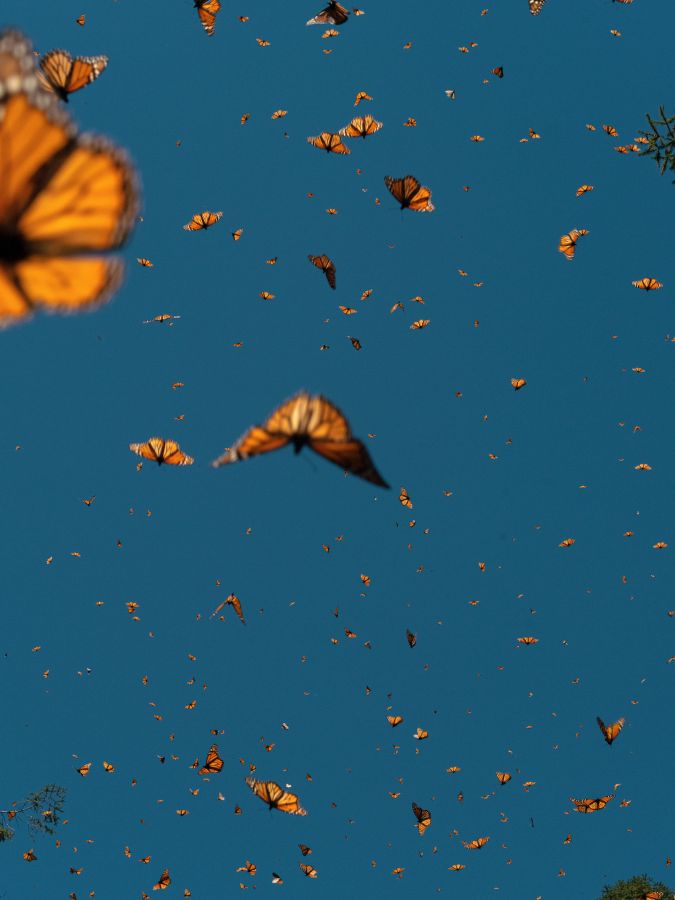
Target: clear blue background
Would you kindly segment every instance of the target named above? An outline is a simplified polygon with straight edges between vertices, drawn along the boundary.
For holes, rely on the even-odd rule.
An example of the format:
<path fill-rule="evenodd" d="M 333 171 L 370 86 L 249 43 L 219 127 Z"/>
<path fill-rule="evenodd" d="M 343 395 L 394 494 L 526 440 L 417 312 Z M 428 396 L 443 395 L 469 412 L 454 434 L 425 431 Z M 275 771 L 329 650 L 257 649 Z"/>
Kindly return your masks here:
<path fill-rule="evenodd" d="M 673 188 L 651 161 L 616 153 L 672 95 L 671 3 L 551 0 L 537 19 L 520 2 L 474 3 L 370 3 L 329 42 L 304 24 L 318 4 L 224 3 L 213 38 L 206 37 L 189 2 L 70 5 L 39 1 L 2 10 L 39 48 L 110 56 L 108 70 L 69 104 L 81 128 L 107 134 L 130 151 L 143 180 L 143 216 L 127 249 L 127 281 L 110 305 L 90 316 L 41 318 L 2 334 L 3 483 L 2 562 L 3 808 L 49 780 L 69 789 L 61 844 L 21 832 L 3 848 L 0 888 L 8 900 L 95 895 L 100 900 L 140 897 L 168 865 L 173 882 L 165 897 L 223 898 L 256 884 L 258 897 L 414 897 L 597 898 L 604 883 L 645 871 L 673 883 L 664 861 L 675 849 L 665 810 L 672 808 L 673 684 L 673 485 Z M 342 408 L 394 490 L 380 491 L 307 453 L 296 459 L 288 450 L 215 472 L 207 463 L 301 386 L 322 393 Z M 305 137 L 344 126 L 355 113 L 372 113 L 385 127 L 341 158 L 313 150 Z M 310 814 L 305 819 L 268 812 L 243 783 L 252 762 L 259 777 L 293 785 Z M 137 467 L 126 446 L 155 434 L 176 438 L 197 463 L 188 469 Z M 400 213 L 382 181 L 409 171 L 433 190 L 434 214 Z M 205 785 L 188 765 L 217 740 L 226 767 Z M 575 814 L 568 798 L 609 794 L 618 781 L 617 797 L 602 813 Z M 181 226 L 202 209 L 223 210 L 223 220 L 207 233 L 187 234 Z M 576 227 L 590 229 L 571 264 L 556 251 L 559 235 Z M 232 590 L 242 599 L 247 627 L 226 607 L 223 622 L 208 615 Z M 305 258 L 323 252 L 337 263 L 337 292 Z M 595 715 L 628 723 L 611 749 L 595 725 Z M 298 841 L 312 846 L 317 882 L 300 874 Z M 414 828 L 411 801 L 429 809 L 434 822 L 422 838 Z M 643 276 L 657 277 L 665 289 L 647 295 L 630 284 Z M 141 323 L 163 311 L 182 316 L 173 327 Z M 478 854 L 460 844 L 481 834 L 492 839 Z M 259 867 L 256 878 L 234 871 L 249 858 Z M 412 512 L 397 503 L 399 485 L 411 492 Z M 394 732 L 385 721 L 388 711 L 406 717 Z M 494 771 L 512 771 L 514 780 L 500 788 Z M 125 611 L 128 600 L 140 604 L 138 623 Z M 408 328 L 420 316 L 432 321 L 423 332 Z M 540 638 L 533 648 L 516 644 L 522 634 Z M 411 735 L 419 724 L 431 735 L 419 744 Z M 359 89 L 375 98 L 353 110 Z M 603 122 L 618 128 L 618 141 L 601 132 Z M 516 394 L 509 383 L 515 375 L 529 382 Z M 415 650 L 406 644 L 406 627 L 419 635 Z M 520 144 L 531 126 L 542 139 Z M 348 320 L 337 304 L 359 309 Z M 92 761 L 86 780 L 74 769 Z M 21 860 L 32 845 L 39 861 Z M 596 190 L 577 199 L 582 182 Z"/>

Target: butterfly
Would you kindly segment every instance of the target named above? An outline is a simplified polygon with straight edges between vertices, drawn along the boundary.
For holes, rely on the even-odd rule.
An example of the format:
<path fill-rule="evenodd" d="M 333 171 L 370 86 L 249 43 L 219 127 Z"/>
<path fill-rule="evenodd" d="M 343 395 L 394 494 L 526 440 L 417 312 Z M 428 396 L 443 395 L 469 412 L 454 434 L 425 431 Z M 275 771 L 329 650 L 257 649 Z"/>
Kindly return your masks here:
<path fill-rule="evenodd" d="M 306 877 L 313 878 L 317 878 L 318 874 L 315 868 L 309 864 L 299 863 L 300 869 Z"/>
<path fill-rule="evenodd" d="M 407 508 L 412 509 L 413 505 L 407 490 L 405 487 L 401 487 L 399 497 L 399 501 L 401 505 Z"/>
<path fill-rule="evenodd" d="M 377 132 L 383 127 L 383 123 L 376 120 L 370 115 L 366 115 L 353 118 L 350 123 L 339 131 L 340 135 L 348 137 L 360 137 L 364 138 Z"/>
<path fill-rule="evenodd" d="M 523 388 L 527 383 L 526 379 L 522 378 L 512 378 L 511 383 L 512 387 L 517 391 Z"/>
<path fill-rule="evenodd" d="M 181 451 L 180 447 L 177 442 L 157 437 L 151 437 L 146 443 L 140 444 L 129 444 L 129 450 L 144 458 L 158 463 L 158 465 L 164 464 L 175 465 L 191 465 L 195 460 Z"/>
<path fill-rule="evenodd" d="M 89 773 L 91 766 L 91 762 L 83 765 L 76 770 L 82 777 L 86 777 Z"/>
<path fill-rule="evenodd" d="M 420 319 L 413 322 L 410 326 L 411 330 L 420 330 L 426 328 L 430 324 L 430 320 Z"/>
<path fill-rule="evenodd" d="M 528 0 L 530 13 L 534 16 L 538 15 L 541 11 L 546 1 L 547 0 Z"/>
<path fill-rule="evenodd" d="M 651 277 L 646 277 L 632 282 L 633 287 L 647 291 L 662 289 L 663 284 Z"/>
<path fill-rule="evenodd" d="M 345 23 L 349 16 L 349 11 L 335 0 L 330 0 L 327 6 L 313 18 L 307 21 L 306 25 L 326 24 L 331 25 L 340 25 Z"/>
<path fill-rule="evenodd" d="M 38 75 L 40 82 L 46 90 L 52 91 L 64 101 L 68 102 L 68 95 L 81 89 L 95 80 L 107 66 L 109 58 L 105 56 L 89 57 L 78 57 L 74 58 L 66 51 L 57 49 L 44 54 L 40 60 L 40 71 Z"/>
<path fill-rule="evenodd" d="M 235 445 L 211 464 L 216 467 L 275 450 L 292 443 L 296 454 L 306 445 L 329 461 L 362 478 L 381 487 L 389 487 L 375 468 L 368 452 L 361 442 L 353 437 L 347 420 L 337 407 L 321 396 L 300 392 L 275 410 L 263 424 L 250 428 Z"/>
<path fill-rule="evenodd" d="M 411 649 L 414 648 L 417 642 L 417 638 L 415 634 L 408 629 L 406 629 L 406 639 L 408 644 Z"/>
<path fill-rule="evenodd" d="M 596 717 L 596 721 L 602 733 L 607 744 L 611 745 L 616 738 L 617 738 L 625 723 L 625 718 L 620 718 L 615 722 L 607 726 L 604 723 L 600 717 Z"/>
<path fill-rule="evenodd" d="M 295 795 L 283 789 L 276 783 L 272 781 L 260 781 L 250 776 L 245 779 L 248 786 L 263 802 L 267 803 L 270 809 L 276 809 L 282 812 L 303 816 L 307 815 L 306 811 L 299 805 L 299 798 Z"/>
<path fill-rule="evenodd" d="M 412 810 L 417 820 L 417 824 L 416 826 L 420 835 L 422 836 L 431 823 L 431 818 L 429 810 L 422 809 L 414 802 L 412 802 Z"/>
<path fill-rule="evenodd" d="M 489 836 L 485 836 L 469 841 L 462 841 L 463 846 L 467 849 L 471 850 L 480 849 L 487 844 L 490 839 Z"/>
<path fill-rule="evenodd" d="M 387 720 L 392 727 L 396 727 L 404 721 L 404 717 L 396 715 L 395 716 L 387 715 Z"/>
<path fill-rule="evenodd" d="M 576 246 L 579 237 L 587 235 L 589 232 L 585 229 L 572 229 L 569 233 L 562 235 L 559 241 L 559 245 L 558 250 L 565 255 L 566 259 L 571 260 L 574 258 Z"/>
<path fill-rule="evenodd" d="M 306 856 L 312 853 L 312 851 L 310 847 L 306 845 L 302 844 L 298 844 L 298 846 L 303 856 Z"/>
<path fill-rule="evenodd" d="M 251 875 L 255 875 L 257 871 L 257 866 L 253 863 L 247 860 L 245 866 L 236 868 L 236 872 L 246 872 Z"/>
<path fill-rule="evenodd" d="M 315 256 L 309 255 L 308 258 L 312 264 L 323 271 L 329 284 L 332 289 L 336 289 L 336 271 L 335 266 L 331 259 L 327 255 Z"/>
<path fill-rule="evenodd" d="M 430 212 L 435 209 L 431 201 L 431 193 L 429 189 L 420 185 L 416 178 L 408 174 L 402 178 L 396 179 L 390 176 L 385 176 L 384 180 L 387 188 L 399 203 L 402 209 L 408 208 L 415 211 Z"/>
<path fill-rule="evenodd" d="M 502 66 L 498 66 L 498 67 L 492 69 L 492 74 L 493 74 L 499 78 L 503 78 L 504 74 L 504 70 Z"/>
<path fill-rule="evenodd" d="M 204 765 L 198 772 L 199 775 L 205 775 L 218 773 L 222 770 L 224 763 L 223 759 L 219 755 L 217 744 L 212 744 L 207 754 Z"/>
<path fill-rule="evenodd" d="M 526 636 L 524 637 L 520 637 L 517 639 L 519 643 L 526 645 L 531 645 L 536 644 L 539 640 L 538 638 L 530 636 Z"/>
<path fill-rule="evenodd" d="M 153 891 L 158 890 L 166 890 L 171 883 L 171 879 L 169 874 L 169 870 L 167 867 L 163 872 L 158 881 L 153 887 Z"/>
<path fill-rule="evenodd" d="M 130 233 L 137 211 L 137 194 L 134 171 L 124 154 L 99 137 L 80 136 L 53 94 L 40 89 L 31 43 L 16 31 L 0 33 L 0 144 L 3 161 L 3 184 L 0 202 L 0 324 L 8 325 L 28 318 L 36 307 L 51 311 L 74 312 L 92 307 L 108 298 L 121 283 L 122 263 L 96 255 L 119 247 Z"/>
<path fill-rule="evenodd" d="M 35 861 L 39 858 L 35 854 L 33 849 L 23 852 L 23 859 L 26 861 Z"/>
<path fill-rule="evenodd" d="M 577 811 L 583 813 L 591 813 L 602 809 L 614 798 L 615 794 L 610 794 L 602 797 L 591 799 L 588 798 L 579 800 L 571 797 L 570 800 L 575 806 Z"/>
<path fill-rule="evenodd" d="M 209 211 L 204 211 L 204 212 L 193 215 L 191 221 L 183 226 L 183 230 L 190 231 L 206 230 L 217 222 L 222 218 L 222 212 L 218 212 L 214 213 Z"/>
<path fill-rule="evenodd" d="M 462 864 L 454 864 L 449 867 L 448 868 L 449 871 L 460 871 L 466 868 L 466 866 Z"/>
<path fill-rule="evenodd" d="M 315 137 L 308 137 L 306 141 L 316 148 L 326 150 L 329 154 L 330 152 L 346 155 L 351 153 L 350 149 L 341 141 L 339 133 L 323 132 Z"/>
<path fill-rule="evenodd" d="M 246 624 L 242 608 L 241 602 L 237 596 L 233 594 L 229 594 L 226 600 L 219 604 L 211 615 L 210 619 L 214 617 L 227 605 L 231 605 L 238 616 L 242 624 Z"/>
<path fill-rule="evenodd" d="M 510 781 L 512 777 L 510 773 L 502 772 L 496 772 L 496 776 L 500 784 L 503 785 Z"/>
<path fill-rule="evenodd" d="M 582 184 L 576 191 L 576 196 L 578 197 L 583 195 L 584 193 L 589 192 L 594 190 L 594 187 L 592 185 Z"/>
<path fill-rule="evenodd" d="M 373 98 L 364 91 L 359 91 L 356 95 L 354 106 L 358 106 L 362 101 L 372 101 Z"/>
<path fill-rule="evenodd" d="M 220 0 L 194 0 L 194 8 L 196 8 L 201 23 L 208 36 L 213 36 L 215 29 L 216 16 L 221 8 Z"/>

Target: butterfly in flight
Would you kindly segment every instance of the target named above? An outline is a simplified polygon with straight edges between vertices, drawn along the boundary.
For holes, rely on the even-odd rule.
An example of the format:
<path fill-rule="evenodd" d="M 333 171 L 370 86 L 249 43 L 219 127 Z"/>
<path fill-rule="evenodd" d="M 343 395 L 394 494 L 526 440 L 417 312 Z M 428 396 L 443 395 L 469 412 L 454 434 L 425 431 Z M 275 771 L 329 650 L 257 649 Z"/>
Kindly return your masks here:
<path fill-rule="evenodd" d="M 595 718 L 600 729 L 607 744 L 611 746 L 614 740 L 617 738 L 625 723 L 625 718 L 620 718 L 615 722 L 606 726 L 602 719 L 599 716 Z"/>
<path fill-rule="evenodd" d="M 205 211 L 201 213 L 194 214 L 190 222 L 184 225 L 183 229 L 187 231 L 192 231 L 205 230 L 217 223 L 222 217 L 222 212 L 215 212 Z"/>
<path fill-rule="evenodd" d="M 547 0 L 528 0 L 530 13 L 534 16 L 539 15 L 546 1 Z"/>
<path fill-rule="evenodd" d="M 217 744 L 212 744 L 207 754 L 204 765 L 198 772 L 199 775 L 217 774 L 222 770 L 224 763 L 223 759 L 219 755 Z"/>
<path fill-rule="evenodd" d="M 303 816 L 307 815 L 307 812 L 300 806 L 299 799 L 296 795 L 285 790 L 276 783 L 272 781 L 260 781 L 250 776 L 246 778 L 246 783 L 255 794 L 272 809 L 276 809 L 282 812 Z"/>
<path fill-rule="evenodd" d="M 197 10 L 200 21 L 204 28 L 208 36 L 212 36 L 215 30 L 216 16 L 221 8 L 220 0 L 194 0 L 194 6 Z"/>
<path fill-rule="evenodd" d="M 340 135 L 348 137 L 359 137 L 364 138 L 377 132 L 383 127 L 384 124 L 374 119 L 370 114 L 363 116 L 359 116 L 352 119 L 350 123 L 339 131 Z"/>
<path fill-rule="evenodd" d="M 420 808 L 413 800 L 412 805 L 412 809 L 417 821 L 416 826 L 420 835 L 423 835 L 427 828 L 431 825 L 432 819 L 429 810 Z"/>
<path fill-rule="evenodd" d="M 308 137 L 307 140 L 312 146 L 318 149 L 322 149 L 329 153 L 335 153 L 344 155 L 348 155 L 352 151 L 341 141 L 339 133 L 323 132 L 319 135 L 314 137 Z"/>
<path fill-rule="evenodd" d="M 390 176 L 385 176 L 384 180 L 387 188 L 394 197 L 400 204 L 401 209 L 409 209 L 422 212 L 431 212 L 435 208 L 431 202 L 431 191 L 426 187 L 421 186 L 417 179 L 410 175 L 397 179 Z"/>
<path fill-rule="evenodd" d="M 107 56 L 87 57 L 78 57 L 74 58 L 66 51 L 57 49 L 44 54 L 40 60 L 40 70 L 37 75 L 44 88 L 57 94 L 63 101 L 68 102 L 68 95 L 83 88 L 95 80 L 107 66 L 108 60 Z"/>
<path fill-rule="evenodd" d="M 153 887 L 153 891 L 158 890 L 164 890 L 168 888 L 171 883 L 171 879 L 169 874 L 169 870 L 167 867 L 163 872 L 158 881 Z"/>
<path fill-rule="evenodd" d="M 36 308 L 64 313 L 82 311 L 108 299 L 121 282 L 122 262 L 97 255 L 118 248 L 131 232 L 138 206 L 135 172 L 124 154 L 99 137 L 80 136 L 54 94 L 41 89 L 30 42 L 16 31 L 0 32 L 0 143 L 3 173 L 0 199 L 0 326 L 28 319 Z"/>
<path fill-rule="evenodd" d="M 300 392 L 277 408 L 263 424 L 251 427 L 233 446 L 211 464 L 216 467 L 275 450 L 291 443 L 298 454 L 305 444 L 315 452 L 347 471 L 381 487 L 388 487 L 376 469 L 365 446 L 352 435 L 348 421 L 338 408 L 322 396 Z"/>
<path fill-rule="evenodd" d="M 583 813 L 591 813 L 602 809 L 614 798 L 615 794 L 612 794 L 597 798 L 588 798 L 579 800 L 571 797 L 570 800 L 575 806 L 577 811 Z"/>
<path fill-rule="evenodd" d="M 335 0 L 331 0 L 326 7 L 314 17 L 306 22 L 306 25 L 326 24 L 331 25 L 342 25 L 348 20 L 349 14 L 348 10 Z"/>
<path fill-rule="evenodd" d="M 158 463 L 158 465 L 166 464 L 171 465 L 191 465 L 195 460 L 183 452 L 177 442 L 157 437 L 151 437 L 148 441 L 142 444 L 129 444 L 129 450 L 144 458 Z"/>
<path fill-rule="evenodd" d="M 312 264 L 323 271 L 330 287 L 335 291 L 336 285 L 336 269 L 332 260 L 326 255 L 315 256 L 309 255 L 308 258 Z"/>

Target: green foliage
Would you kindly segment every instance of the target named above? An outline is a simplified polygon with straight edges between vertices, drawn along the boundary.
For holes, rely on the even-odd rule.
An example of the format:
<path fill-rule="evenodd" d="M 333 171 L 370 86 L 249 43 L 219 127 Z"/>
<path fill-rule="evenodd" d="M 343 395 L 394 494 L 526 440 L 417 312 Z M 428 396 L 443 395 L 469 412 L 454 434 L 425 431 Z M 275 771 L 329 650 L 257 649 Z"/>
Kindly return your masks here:
<path fill-rule="evenodd" d="M 20 803 L 13 804 L 10 810 L 0 810 L 0 843 L 12 839 L 15 833 L 14 824 L 18 822 L 25 822 L 30 833 L 40 833 L 53 834 L 64 808 L 66 789 L 56 784 L 49 784 L 44 786 L 38 791 L 30 794 Z"/>
<path fill-rule="evenodd" d="M 646 875 L 638 875 L 628 880 L 621 880 L 610 886 L 605 886 L 599 900 L 639 900 L 649 891 L 663 892 L 662 900 L 671 900 L 675 895 L 672 889 L 661 882 L 656 881 Z"/>
<path fill-rule="evenodd" d="M 661 176 L 668 170 L 675 171 L 675 124 L 675 116 L 667 117 L 663 106 L 659 106 L 660 119 L 653 119 L 648 113 L 646 117 L 650 127 L 650 131 L 641 131 L 640 133 L 648 142 L 641 154 L 653 157 L 660 169 Z"/>

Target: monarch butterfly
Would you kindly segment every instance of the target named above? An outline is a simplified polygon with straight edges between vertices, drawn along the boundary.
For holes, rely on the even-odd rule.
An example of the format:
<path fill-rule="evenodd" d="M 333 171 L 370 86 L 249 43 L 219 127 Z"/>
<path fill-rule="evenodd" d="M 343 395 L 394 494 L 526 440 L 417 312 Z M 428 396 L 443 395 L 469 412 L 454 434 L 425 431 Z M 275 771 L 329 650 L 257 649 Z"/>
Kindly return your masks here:
<path fill-rule="evenodd" d="M 211 746 L 207 754 L 204 765 L 198 772 L 199 775 L 215 774 L 220 772 L 222 770 L 224 763 L 223 759 L 219 756 L 218 745 L 214 743 Z"/>
<path fill-rule="evenodd" d="M 640 895 L 636 900 L 660 900 L 664 896 L 663 892 L 654 890 L 650 890 Z M 627 2 L 627 0 L 620 0 L 620 2 Z"/>
<path fill-rule="evenodd" d="M 147 268 L 153 267 L 153 265 L 152 261 L 146 258 L 137 258 L 137 261 L 140 266 L 145 267 L 149 267 Z"/>
<path fill-rule="evenodd" d="M 275 410 L 262 425 L 250 428 L 233 447 L 211 464 L 216 467 L 275 450 L 292 443 L 296 454 L 306 445 L 329 461 L 356 475 L 381 487 L 389 487 L 377 471 L 364 445 L 351 434 L 349 423 L 340 410 L 324 397 L 300 392 Z"/>
<path fill-rule="evenodd" d="M 204 211 L 204 212 L 193 215 L 191 221 L 183 226 L 183 229 L 187 231 L 192 231 L 205 230 L 207 229 L 219 221 L 222 217 L 222 212 L 218 212 L 214 213 L 209 211 Z"/>
<path fill-rule="evenodd" d="M 466 866 L 462 864 L 454 864 L 449 867 L 448 868 L 449 871 L 458 871 L 462 870 L 466 868 Z"/>
<path fill-rule="evenodd" d="M 153 887 L 153 891 L 158 890 L 166 890 L 171 883 L 171 879 L 169 873 L 169 869 L 167 868 L 163 872 L 158 881 Z"/>
<path fill-rule="evenodd" d="M 236 595 L 230 594 L 226 599 L 226 600 L 219 604 L 211 615 L 210 619 L 214 617 L 227 605 L 231 605 L 242 623 L 242 624 L 246 624 L 240 600 Z"/>
<path fill-rule="evenodd" d="M 86 21 L 85 15 L 81 15 L 74 21 L 80 26 L 84 26 Z"/>
<path fill-rule="evenodd" d="M 617 738 L 625 723 L 625 718 L 620 718 L 615 722 L 607 726 L 604 723 L 600 717 L 596 717 L 596 721 L 602 733 L 607 744 L 611 745 L 616 738 Z"/>
<path fill-rule="evenodd" d="M 399 501 L 401 505 L 407 508 L 412 509 L 413 505 L 407 490 L 405 487 L 401 487 L 399 497 Z"/>
<path fill-rule="evenodd" d="M 387 188 L 399 203 L 402 209 L 408 208 L 415 211 L 430 212 L 435 209 L 431 201 L 431 193 L 429 189 L 420 185 L 416 178 L 408 174 L 402 178 L 397 179 L 390 176 L 385 176 L 384 180 Z"/>
<path fill-rule="evenodd" d="M 526 636 L 524 637 L 520 637 L 517 639 L 519 643 L 526 645 L 531 645 L 536 644 L 539 640 L 538 638 L 530 636 Z"/>
<path fill-rule="evenodd" d="M 318 873 L 314 867 L 309 864 L 299 863 L 300 869 L 306 877 L 313 878 L 317 878 Z"/>
<path fill-rule="evenodd" d="M 91 767 L 91 763 L 87 763 L 76 769 L 76 770 L 82 777 L 86 777 L 89 773 Z"/>
<path fill-rule="evenodd" d="M 287 115 L 287 110 L 279 109 L 275 111 L 274 111 L 271 117 L 273 121 L 274 120 L 284 117 Z"/>
<path fill-rule="evenodd" d="M 618 136 L 618 131 L 613 125 L 609 124 L 603 124 L 601 129 L 610 136 L 614 137 Z"/>
<path fill-rule="evenodd" d="M 377 132 L 383 127 L 383 123 L 376 120 L 370 115 L 366 115 L 353 118 L 350 123 L 339 131 L 340 135 L 348 137 L 359 137 L 364 138 Z"/>
<path fill-rule="evenodd" d="M 312 851 L 309 846 L 302 844 L 298 844 L 298 846 L 303 856 L 311 855 Z"/>
<path fill-rule="evenodd" d="M 566 548 L 573 545 L 576 541 L 576 539 L 572 538 L 565 538 L 559 543 L 559 547 L 564 548 Z"/>
<path fill-rule="evenodd" d="M 23 852 L 23 859 L 26 861 L 35 861 L 39 858 L 35 854 L 33 849 Z"/>
<path fill-rule="evenodd" d="M 282 877 L 275 872 L 272 872 L 272 884 L 282 884 L 284 883 Z"/>
<path fill-rule="evenodd" d="M 158 463 L 158 465 L 164 464 L 173 465 L 190 465 L 194 462 L 193 458 L 182 452 L 177 442 L 157 437 L 151 437 L 146 443 L 140 444 L 129 444 L 129 450 L 144 458 Z"/>
<path fill-rule="evenodd" d="M 329 153 L 333 152 L 338 154 L 347 155 L 351 153 L 350 149 L 341 141 L 339 133 L 323 132 L 319 135 L 314 137 L 308 137 L 306 141 L 316 148 L 325 150 Z"/>
<path fill-rule="evenodd" d="M 392 727 L 396 727 L 404 721 L 404 717 L 396 715 L 395 716 L 387 715 L 387 720 Z"/>
<path fill-rule="evenodd" d="M 231 233 L 232 238 L 235 242 L 239 240 L 240 240 L 243 233 L 243 228 L 239 228 L 232 232 Z"/>
<path fill-rule="evenodd" d="M 330 258 L 326 255 L 316 256 L 309 255 L 308 258 L 312 264 L 323 271 L 329 284 L 332 289 L 336 289 L 336 269 L 334 264 Z"/>
<path fill-rule="evenodd" d="M 539 15 L 546 1 L 547 0 L 528 0 L 530 13 L 534 16 Z"/>
<path fill-rule="evenodd" d="M 307 21 L 306 25 L 326 24 L 331 25 L 340 25 L 345 23 L 349 16 L 349 11 L 335 0 L 329 0 L 328 5 L 313 18 Z"/>
<path fill-rule="evenodd" d="M 558 250 L 565 255 L 566 259 L 571 261 L 574 258 L 576 245 L 579 238 L 588 234 L 588 230 L 584 229 L 572 229 L 569 233 L 565 234 L 560 237 Z"/>
<path fill-rule="evenodd" d="M 426 830 L 431 824 L 432 821 L 429 810 L 422 809 L 413 801 L 412 806 L 413 812 L 417 820 L 416 826 L 420 835 L 423 835 Z"/>
<path fill-rule="evenodd" d="M 373 98 L 364 91 L 359 91 L 356 95 L 354 106 L 358 106 L 364 100 L 368 101 L 372 101 Z"/>
<path fill-rule="evenodd" d="M 96 79 L 108 65 L 108 57 L 104 56 L 90 57 L 78 57 L 74 59 L 66 50 L 55 49 L 44 54 L 40 60 L 40 71 L 38 75 L 40 82 L 46 90 L 52 91 L 64 101 L 68 103 L 68 95 L 81 89 Z"/>
<path fill-rule="evenodd" d="M 76 312 L 106 300 L 121 283 L 122 263 L 94 255 L 119 247 L 130 233 L 137 210 L 135 174 L 125 155 L 100 138 L 79 135 L 54 95 L 40 89 L 30 42 L 16 31 L 0 33 L 0 147 L 4 147 L 3 186 L 0 207 L 0 326 L 27 319 L 36 307 L 58 312 Z"/>
<path fill-rule="evenodd" d="M 612 793 L 612 794 L 597 798 L 591 799 L 588 798 L 579 800 L 570 797 L 570 801 L 575 805 L 577 811 L 583 813 L 591 813 L 603 809 L 616 795 Z"/>
<path fill-rule="evenodd" d="M 417 642 L 416 635 L 408 629 L 406 629 L 406 639 L 408 644 L 411 649 L 415 647 Z"/>
<path fill-rule="evenodd" d="M 418 727 L 415 733 L 413 734 L 413 738 L 419 740 L 423 740 L 428 738 L 429 734 L 425 729 Z"/>
<path fill-rule="evenodd" d="M 291 814 L 304 816 L 308 813 L 299 805 L 299 798 L 295 795 L 283 789 L 276 783 L 272 781 L 260 781 L 250 776 L 246 778 L 246 783 L 249 787 L 263 802 L 267 803 L 270 809 L 274 809 Z"/>
<path fill-rule="evenodd" d="M 410 327 L 411 330 L 420 330 L 426 328 L 430 324 L 430 320 L 420 319 L 412 323 Z"/>
<path fill-rule="evenodd" d="M 646 277 L 632 282 L 633 287 L 647 291 L 662 289 L 663 284 L 651 277 Z"/>
<path fill-rule="evenodd" d="M 248 874 L 255 875 L 257 871 L 257 866 L 253 863 L 247 860 L 245 866 L 236 868 L 236 872 L 247 872 Z"/>
<path fill-rule="evenodd" d="M 114 765 L 113 765 L 108 762 L 104 760 L 102 764 L 105 772 L 108 773 L 114 773 L 115 769 Z"/>
<path fill-rule="evenodd" d="M 501 785 L 505 785 L 507 782 L 511 780 L 512 776 L 510 773 L 502 772 L 496 772 L 496 776 L 498 780 Z"/>
<path fill-rule="evenodd" d="M 208 36 L 213 36 L 215 29 L 216 16 L 221 8 L 220 0 L 194 0 L 194 8 L 196 8 L 201 23 Z"/>
<path fill-rule="evenodd" d="M 589 192 L 594 190 L 594 187 L 592 185 L 582 184 L 576 191 L 576 196 L 578 197 L 583 195 L 584 193 Z"/>
<path fill-rule="evenodd" d="M 522 378 L 512 378 L 511 383 L 512 387 L 517 391 L 523 388 L 527 383 L 526 379 Z"/>
<path fill-rule="evenodd" d="M 273 300 L 275 297 L 275 295 L 269 292 L 265 291 L 260 291 L 259 294 L 260 298 L 264 300 Z"/>
<path fill-rule="evenodd" d="M 487 844 L 490 839 L 489 836 L 485 836 L 469 841 L 462 841 L 464 848 L 471 850 L 480 849 Z"/>
<path fill-rule="evenodd" d="M 270 46 L 270 42 L 268 40 L 258 37 L 257 36 L 256 41 L 259 45 L 260 46 L 265 47 Z"/>
<path fill-rule="evenodd" d="M 504 70 L 502 66 L 498 66 L 498 67 L 492 69 L 492 74 L 493 74 L 499 78 L 503 78 L 504 74 Z"/>

